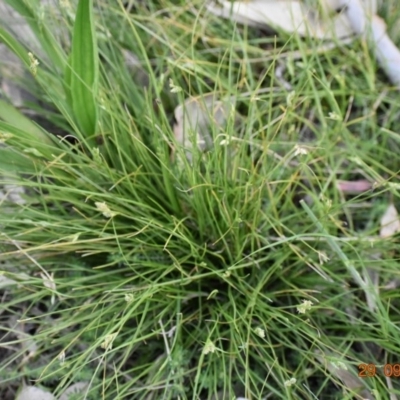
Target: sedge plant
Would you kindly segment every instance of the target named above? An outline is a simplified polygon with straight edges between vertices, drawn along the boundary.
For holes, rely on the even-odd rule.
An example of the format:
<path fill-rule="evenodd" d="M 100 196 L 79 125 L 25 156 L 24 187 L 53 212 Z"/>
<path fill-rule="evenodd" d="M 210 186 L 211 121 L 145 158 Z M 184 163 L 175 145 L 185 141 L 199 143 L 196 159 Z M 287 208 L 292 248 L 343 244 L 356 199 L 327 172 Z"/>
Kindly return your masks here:
<path fill-rule="evenodd" d="M 349 399 L 367 393 L 382 399 L 400 393 L 397 376 L 400 348 L 397 243 L 395 233 L 387 239 L 379 237 L 380 219 L 389 203 L 398 204 L 399 137 L 398 94 L 391 89 L 362 40 L 320 54 L 318 42 L 286 35 L 276 36 L 209 15 L 201 1 L 161 1 L 135 2 L 78 0 L 37 7 L 37 1 L 6 0 L 27 22 L 41 47 L 36 53 L 4 26 L 0 31 L 0 40 L 19 57 L 31 77 L 23 84 L 38 101 L 25 104 L 25 114 L 3 98 L 0 105 L 0 174 L 4 193 L 23 188 L 19 202 L 6 195 L 1 199 L 0 218 L 1 234 L 0 393 L 14 393 L 23 384 L 41 385 L 57 397 L 72 383 L 87 383 L 79 398 L 126 399 Z M 224 125 L 210 125 L 213 146 L 203 153 L 197 148 L 195 137 L 190 161 L 174 134 L 174 109 L 188 98 L 212 93 L 235 101 Z M 341 192 L 340 182 L 362 179 L 375 183 L 368 191 L 351 195 Z M 364 377 L 359 377 L 361 365 L 376 365 L 376 373 Z M 396 22 L 389 4 L 381 10 L 391 27 Z M 140 67 L 126 63 L 126 53 L 134 54 Z M 392 365 L 392 376 L 385 376 L 385 365 Z M 276 71 L 284 65 L 283 79 Z M 48 129 L 37 120 L 47 120 Z"/>

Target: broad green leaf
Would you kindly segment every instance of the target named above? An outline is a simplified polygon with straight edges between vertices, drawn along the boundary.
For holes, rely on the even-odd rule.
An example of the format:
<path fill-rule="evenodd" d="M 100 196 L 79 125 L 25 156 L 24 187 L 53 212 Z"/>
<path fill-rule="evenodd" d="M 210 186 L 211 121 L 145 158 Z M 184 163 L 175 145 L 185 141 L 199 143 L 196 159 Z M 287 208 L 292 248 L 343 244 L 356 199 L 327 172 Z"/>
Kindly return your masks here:
<path fill-rule="evenodd" d="M 53 35 L 43 22 L 40 21 L 34 11 L 35 4 L 31 2 L 31 6 L 28 6 L 29 3 L 19 0 L 5 0 L 12 8 L 24 18 L 39 41 L 44 51 L 55 67 L 60 70 L 64 69 L 66 61 L 66 55 L 62 48 Z M 36 8 L 40 6 L 38 2 L 33 2 L 36 3 Z"/>
<path fill-rule="evenodd" d="M 21 120 L 27 117 L 22 116 L 20 123 L 19 129 L 14 125 L 0 120 L 0 144 L 4 143 L 8 146 L 0 146 L 0 170 L 19 173 L 37 173 L 38 168 L 43 168 L 50 160 L 50 164 L 55 159 L 59 157 L 59 161 L 62 158 L 65 163 L 69 163 L 73 156 L 67 146 L 62 147 L 59 143 L 57 138 L 43 130 L 31 121 L 21 121 Z M 11 117 L 17 117 L 16 113 Z"/>
<path fill-rule="evenodd" d="M 15 173 L 22 173 L 33 174 L 37 171 L 34 160 L 27 155 L 23 155 L 23 154 L 10 147 L 0 147 L 0 169 L 2 172 Z"/>
<path fill-rule="evenodd" d="M 70 61 L 71 71 L 65 74 L 65 85 L 70 87 L 70 98 L 72 102 L 72 109 L 76 120 L 80 128 L 86 137 L 92 136 L 96 133 L 97 117 L 97 108 L 96 99 L 98 80 L 98 54 L 97 45 L 94 28 L 92 0 L 80 0 L 79 2 L 73 30 L 72 47 Z"/>
<path fill-rule="evenodd" d="M 44 390 L 39 387 L 31 386 L 24 386 L 16 396 L 16 400 L 54 400 L 55 398 L 52 394 L 47 391 Z"/>
<path fill-rule="evenodd" d="M 0 129 L 7 131 L 11 130 L 16 129 L 22 132 L 25 136 L 28 135 L 39 143 L 45 143 L 54 146 L 54 141 L 35 123 L 18 111 L 15 107 L 4 101 L 0 99 L 0 119 L 1 119 L 9 124 L 5 127 L 3 122 L 2 124 L 0 120 Z"/>

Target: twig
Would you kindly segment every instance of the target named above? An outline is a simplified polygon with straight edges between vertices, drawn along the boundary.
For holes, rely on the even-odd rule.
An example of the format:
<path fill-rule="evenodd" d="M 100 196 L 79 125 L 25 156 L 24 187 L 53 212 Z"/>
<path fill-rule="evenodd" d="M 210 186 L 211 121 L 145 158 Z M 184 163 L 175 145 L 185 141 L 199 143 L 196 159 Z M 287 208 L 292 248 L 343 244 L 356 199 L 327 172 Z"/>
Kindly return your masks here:
<path fill-rule="evenodd" d="M 385 71 L 391 81 L 400 89 L 400 51 L 394 44 L 386 33 L 386 24 L 382 19 L 375 15 L 369 15 L 359 0 L 341 0 L 341 6 L 345 8 L 347 17 L 352 28 L 355 33 L 371 39 L 373 42 L 375 54 L 378 61 L 381 66 Z"/>

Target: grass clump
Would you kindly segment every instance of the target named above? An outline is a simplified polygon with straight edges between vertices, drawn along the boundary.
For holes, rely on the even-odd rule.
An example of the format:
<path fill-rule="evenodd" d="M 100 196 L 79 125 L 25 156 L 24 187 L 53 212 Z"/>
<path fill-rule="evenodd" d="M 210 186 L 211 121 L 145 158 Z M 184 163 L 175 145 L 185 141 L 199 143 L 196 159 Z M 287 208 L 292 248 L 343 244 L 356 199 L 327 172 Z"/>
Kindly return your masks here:
<path fill-rule="evenodd" d="M 8 43 L 32 70 L 32 55 L 36 59 L 34 77 L 27 87 L 40 102 L 24 106 L 34 117 L 25 117 L 9 105 L 9 112 L 0 112 L 1 137 L 6 146 L 0 148 L 0 170 L 5 191 L 15 195 L 15 185 L 25 191 L 16 203 L 4 198 L 1 208 L 3 285 L 2 292 L 1 386 L 4 396 L 26 381 L 40 384 L 57 395 L 76 382 L 88 382 L 83 398 L 128 399 L 228 399 L 241 396 L 251 399 L 349 399 L 357 393 L 373 393 L 377 398 L 400 393 L 398 381 L 385 379 L 383 365 L 396 365 L 400 342 L 396 238 L 379 238 L 379 222 L 389 202 L 398 203 L 398 96 L 381 75 L 362 42 L 317 55 L 318 43 L 285 37 L 278 39 L 206 14 L 200 2 L 138 2 L 134 6 L 102 0 L 92 9 L 96 43 L 88 56 L 99 56 L 98 79 L 85 70 L 84 60 L 71 56 L 71 34 L 79 35 L 74 17 L 77 4 L 63 3 L 61 7 L 18 10 L 37 26 L 43 52 L 36 54 L 11 37 Z M 172 131 L 174 109 L 189 97 L 212 93 L 235 100 L 225 126 L 212 125 L 213 147 L 203 154 L 194 149 L 190 163 Z M 377 183 L 368 192 L 350 196 L 338 190 L 339 182 L 362 179 Z M 97 103 L 96 111 L 85 114 L 72 98 L 82 92 Z M 357 379 L 360 364 L 376 364 L 376 376 Z M 140 68 L 126 65 L 126 50 L 136 55 Z M 286 88 L 275 72 L 282 62 L 285 66 Z M 33 122 L 45 119 L 50 129 Z"/>

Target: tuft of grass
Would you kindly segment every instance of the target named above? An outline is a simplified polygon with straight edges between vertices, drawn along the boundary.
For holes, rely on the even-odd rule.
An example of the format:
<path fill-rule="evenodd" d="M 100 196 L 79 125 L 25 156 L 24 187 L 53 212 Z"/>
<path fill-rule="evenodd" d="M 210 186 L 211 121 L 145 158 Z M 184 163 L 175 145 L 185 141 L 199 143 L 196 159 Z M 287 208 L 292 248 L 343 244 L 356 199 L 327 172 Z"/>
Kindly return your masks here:
<path fill-rule="evenodd" d="M 41 384 L 57 396 L 74 383 L 89 382 L 82 398 L 129 399 L 229 399 L 244 396 L 249 399 L 350 399 L 358 393 L 373 393 L 376 399 L 400 393 L 397 379 L 386 380 L 383 366 L 397 364 L 400 351 L 397 238 L 379 239 L 380 219 L 390 201 L 398 207 L 399 138 L 398 95 L 389 85 L 362 41 L 320 53 L 320 42 L 282 35 L 278 38 L 212 16 L 204 10 L 203 2 L 150 1 L 146 2 L 96 1 L 93 10 L 89 1 L 80 1 L 29 9 L 29 15 L 14 2 L 9 1 L 33 26 L 43 49 L 29 89 L 41 105 L 26 103 L 30 117 L 24 117 L 8 103 L 0 112 L 0 178 L 3 194 L 0 210 L 1 237 L 0 392 L 4 397 L 27 381 Z M 191 164 L 173 134 L 173 110 L 187 98 L 211 93 L 236 100 L 225 127 L 211 126 L 214 147 L 203 153 L 194 150 Z M 373 190 L 349 197 L 338 190 L 338 181 L 364 178 L 376 183 Z M 29 72 L 31 51 L 4 29 L 0 37 L 22 60 Z M 375 364 L 376 376 L 358 379 L 359 365 Z M 140 72 L 125 63 L 124 51 L 131 51 L 140 63 Z M 375 308 L 368 307 L 367 293 L 375 293 Z M 41 117 L 51 125 L 48 129 L 33 121 Z M 398 13 L 385 4 L 382 16 Z M 389 31 L 394 29 L 396 19 L 389 15 Z M 16 187 L 25 189 L 16 202 Z M 372 275 L 379 275 L 379 285 L 373 285 Z M 284 66 L 283 81 L 277 71 Z"/>

